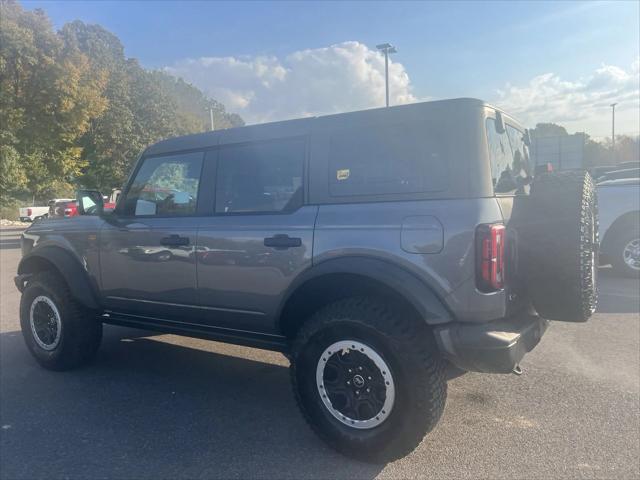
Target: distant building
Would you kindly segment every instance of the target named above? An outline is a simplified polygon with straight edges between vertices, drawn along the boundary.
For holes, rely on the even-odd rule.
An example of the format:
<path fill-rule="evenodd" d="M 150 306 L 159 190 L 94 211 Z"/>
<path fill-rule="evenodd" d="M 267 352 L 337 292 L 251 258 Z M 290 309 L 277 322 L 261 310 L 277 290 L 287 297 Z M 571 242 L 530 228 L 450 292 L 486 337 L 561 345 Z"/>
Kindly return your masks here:
<path fill-rule="evenodd" d="M 584 152 L 586 140 L 586 136 L 583 132 L 571 135 L 536 137 L 532 138 L 531 153 L 532 158 L 536 166 L 541 165 L 551 164 L 554 170 L 583 169 L 584 165 Z"/>

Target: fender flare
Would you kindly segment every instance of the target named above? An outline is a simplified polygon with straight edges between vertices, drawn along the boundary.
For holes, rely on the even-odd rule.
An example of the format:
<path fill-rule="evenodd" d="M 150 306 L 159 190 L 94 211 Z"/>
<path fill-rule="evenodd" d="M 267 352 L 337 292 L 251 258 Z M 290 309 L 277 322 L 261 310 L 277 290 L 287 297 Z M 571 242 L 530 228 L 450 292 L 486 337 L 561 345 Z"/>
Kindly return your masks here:
<path fill-rule="evenodd" d="M 83 305 L 88 308 L 96 310 L 100 308 L 100 303 L 96 294 L 96 289 L 89 275 L 78 259 L 62 248 L 55 246 L 45 246 L 29 253 L 22 258 L 18 266 L 18 275 L 16 278 L 16 284 L 20 290 L 24 285 L 25 280 L 39 270 L 34 270 L 34 266 L 38 263 L 43 260 L 54 266 L 66 282 L 72 296 Z"/>
<path fill-rule="evenodd" d="M 454 318 L 444 302 L 438 297 L 427 283 L 409 271 L 393 263 L 380 259 L 362 256 L 346 256 L 325 260 L 311 267 L 297 277 L 289 288 L 278 308 L 276 317 L 279 323 L 282 314 L 287 304 L 297 291 L 310 281 L 331 274 L 351 274 L 369 278 L 391 289 L 406 299 L 415 309 L 424 321 L 432 326 L 451 322 Z"/>

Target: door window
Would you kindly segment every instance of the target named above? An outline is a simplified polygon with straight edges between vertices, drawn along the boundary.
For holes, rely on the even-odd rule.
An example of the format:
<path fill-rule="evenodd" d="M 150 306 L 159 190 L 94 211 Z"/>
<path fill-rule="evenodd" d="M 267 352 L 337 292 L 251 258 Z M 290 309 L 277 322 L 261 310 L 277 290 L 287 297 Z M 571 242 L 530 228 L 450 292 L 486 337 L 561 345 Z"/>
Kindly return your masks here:
<path fill-rule="evenodd" d="M 203 154 L 200 152 L 172 156 L 152 157 L 144 159 L 142 165 L 137 172 L 125 199 L 124 210 L 126 215 L 145 216 L 182 216 L 195 214 L 203 159 Z"/>
<path fill-rule="evenodd" d="M 216 185 L 216 204 L 215 209 L 217 213 L 256 213 L 294 211 L 302 204 L 303 196 L 302 183 L 305 152 L 305 143 L 303 139 L 259 143 L 221 148 L 219 155 Z"/>

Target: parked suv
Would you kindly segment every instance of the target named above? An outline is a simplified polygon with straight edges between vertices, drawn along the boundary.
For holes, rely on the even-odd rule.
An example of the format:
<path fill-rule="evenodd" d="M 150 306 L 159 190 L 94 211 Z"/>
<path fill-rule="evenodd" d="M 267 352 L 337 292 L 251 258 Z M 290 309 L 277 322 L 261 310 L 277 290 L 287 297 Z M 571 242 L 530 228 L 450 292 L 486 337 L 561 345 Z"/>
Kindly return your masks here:
<path fill-rule="evenodd" d="M 491 373 L 520 373 L 519 361 L 538 343 L 550 320 L 585 322 L 594 311 L 597 255 L 597 212 L 591 177 L 581 172 L 546 173 L 532 179 L 527 132 L 509 115 L 476 99 L 455 99 L 245 127 L 169 139 L 147 148 L 138 161 L 113 212 L 104 212 L 100 192 L 78 191 L 78 217 L 32 225 L 24 234 L 16 284 L 22 292 L 21 323 L 26 345 L 44 368 L 63 370 L 82 365 L 93 357 L 100 342 L 103 322 L 281 351 L 289 357 L 295 397 L 307 422 L 329 445 L 346 454 L 365 460 L 390 461 L 411 452 L 442 417 L 447 391 L 448 369 Z"/>

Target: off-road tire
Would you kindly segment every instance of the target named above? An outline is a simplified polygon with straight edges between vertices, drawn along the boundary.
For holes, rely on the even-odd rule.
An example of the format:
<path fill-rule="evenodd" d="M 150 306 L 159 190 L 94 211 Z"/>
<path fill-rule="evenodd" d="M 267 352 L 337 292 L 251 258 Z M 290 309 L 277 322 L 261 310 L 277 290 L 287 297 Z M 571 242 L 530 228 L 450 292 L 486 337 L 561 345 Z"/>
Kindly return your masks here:
<path fill-rule="evenodd" d="M 579 322 L 587 321 L 594 312 L 597 304 L 596 282 L 598 261 L 598 214 L 595 187 L 589 173 L 577 171 L 554 172 L 538 175 L 532 186 L 526 223 L 521 231 L 520 245 L 524 263 L 524 273 L 527 288 L 534 307 L 542 317 L 552 320 Z"/>
<path fill-rule="evenodd" d="M 315 313 L 301 328 L 292 346 L 291 365 L 291 376 L 295 398 L 304 417 L 313 430 L 331 447 L 345 455 L 368 462 L 385 463 L 405 456 L 418 446 L 426 434 L 434 428 L 443 413 L 446 397 L 445 362 L 440 359 L 431 331 L 425 323 L 390 303 L 384 303 L 370 297 L 353 297 L 330 304 Z M 370 429 L 359 430 L 339 422 L 322 402 L 316 383 L 316 368 L 323 351 L 334 342 L 342 340 L 358 341 L 374 349 L 390 367 L 395 383 L 395 403 L 391 412 L 384 422 Z"/>
<path fill-rule="evenodd" d="M 72 369 L 83 365 L 91 361 L 95 355 L 100 344 L 102 336 L 102 323 L 96 320 L 92 312 L 81 305 L 72 297 L 63 278 L 53 272 L 43 272 L 37 274 L 29 280 L 22 294 L 20 306 L 20 314 L 21 328 L 26 345 L 29 350 L 39 364 L 46 369 L 60 371 Z M 59 312 L 61 325 L 59 342 L 53 350 L 46 350 L 39 346 L 32 331 L 30 320 L 30 310 L 33 300 L 40 296 L 44 296 L 51 300 Z"/>
<path fill-rule="evenodd" d="M 629 226 L 625 229 L 619 230 L 611 240 L 611 242 L 607 249 L 610 254 L 610 261 L 615 272 L 619 275 L 627 277 L 636 278 L 640 277 L 640 270 L 633 268 L 624 261 L 624 251 L 626 246 L 633 241 L 640 241 L 640 229 L 636 226 Z"/>

